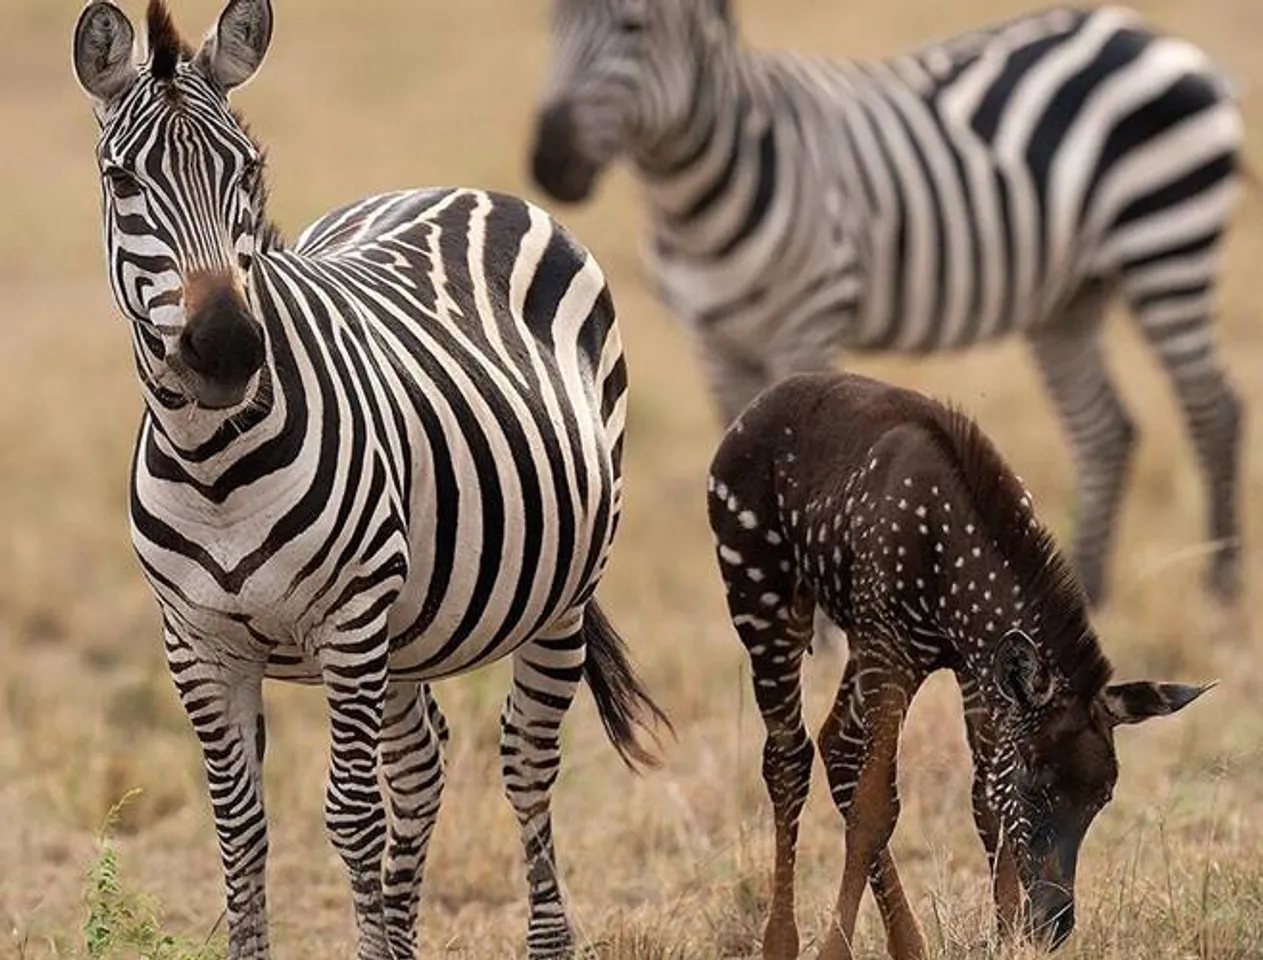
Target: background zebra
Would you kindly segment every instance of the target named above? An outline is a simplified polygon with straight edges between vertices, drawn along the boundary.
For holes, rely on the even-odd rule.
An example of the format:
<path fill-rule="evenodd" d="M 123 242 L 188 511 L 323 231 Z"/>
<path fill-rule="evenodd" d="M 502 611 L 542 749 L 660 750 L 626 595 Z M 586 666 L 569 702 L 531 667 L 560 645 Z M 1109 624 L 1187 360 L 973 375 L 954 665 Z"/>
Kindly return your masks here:
<path fill-rule="evenodd" d="M 227 885 L 230 956 L 260 959 L 268 954 L 264 881 L 267 841 L 261 784 L 264 737 L 261 684 L 265 675 L 324 682 L 332 724 L 326 826 L 351 876 L 362 958 L 412 957 L 419 882 L 443 787 L 444 723 L 428 681 L 511 655 L 514 683 L 502 714 L 501 756 L 505 788 L 520 823 L 530 890 L 529 950 L 532 957 L 569 956 L 572 940 L 555 871 L 549 796 L 559 768 L 560 726 L 581 677 L 587 678 L 610 737 L 628 762 L 649 761 L 633 730 L 646 713 L 661 716 L 631 672 L 620 640 L 593 601 L 619 517 L 626 372 L 609 291 L 596 261 L 543 212 L 511 197 L 465 190 L 403 192 L 373 197 L 321 218 L 288 251 L 265 216 L 261 153 L 226 104 L 226 95 L 254 75 L 270 42 L 272 15 L 268 0 L 232 0 L 199 51 L 182 43 L 160 0 L 148 8 L 148 60 L 138 68 L 132 61 L 133 30 L 124 14 L 107 1 L 90 3 L 75 28 L 73 66 L 103 128 L 98 146 L 109 271 L 117 304 L 130 318 L 146 409 L 135 453 L 131 498 L 133 541 L 161 606 L 170 671 L 202 745 Z"/>
<path fill-rule="evenodd" d="M 555 0 L 552 74 L 536 130 L 531 171 L 539 185 L 558 200 L 583 200 L 606 165 L 622 154 L 632 160 L 650 215 L 649 267 L 661 297 L 694 334 L 719 411 L 730 422 L 758 391 L 787 374 L 830 367 L 838 348 L 935 352 L 1019 332 L 1026 338 L 1072 444 L 1078 473 L 1074 557 L 1080 580 L 1093 601 L 1105 596 L 1104 570 L 1136 432 L 1104 364 L 1099 335 L 1107 302 L 1120 293 L 1174 383 L 1204 476 L 1213 549 L 1208 586 L 1225 600 L 1239 594 L 1237 488 L 1240 406 L 1214 355 L 1210 325 L 1222 237 L 1233 206 L 1242 125 L 1224 80 L 1199 49 L 1152 31 L 1127 9 L 1052 10 L 955 37 L 884 62 L 865 65 L 744 49 L 728 0 Z"/>

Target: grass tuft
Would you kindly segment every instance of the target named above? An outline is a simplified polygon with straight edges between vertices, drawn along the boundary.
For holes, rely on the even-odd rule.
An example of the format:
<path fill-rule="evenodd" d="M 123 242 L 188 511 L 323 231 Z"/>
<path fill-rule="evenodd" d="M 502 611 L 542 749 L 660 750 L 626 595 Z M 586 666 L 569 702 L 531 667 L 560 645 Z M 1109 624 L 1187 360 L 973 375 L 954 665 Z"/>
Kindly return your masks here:
<path fill-rule="evenodd" d="M 98 853 L 87 870 L 85 896 L 87 915 L 83 928 L 84 946 L 88 960 L 205 960 L 221 960 L 227 955 L 226 942 L 212 929 L 211 934 L 199 942 L 165 931 L 160 920 L 161 907 L 157 900 L 148 894 L 132 890 L 123 882 L 118 849 L 113 840 L 113 833 L 121 821 L 124 808 L 141 794 L 139 790 L 131 790 L 112 806 L 98 835 Z"/>

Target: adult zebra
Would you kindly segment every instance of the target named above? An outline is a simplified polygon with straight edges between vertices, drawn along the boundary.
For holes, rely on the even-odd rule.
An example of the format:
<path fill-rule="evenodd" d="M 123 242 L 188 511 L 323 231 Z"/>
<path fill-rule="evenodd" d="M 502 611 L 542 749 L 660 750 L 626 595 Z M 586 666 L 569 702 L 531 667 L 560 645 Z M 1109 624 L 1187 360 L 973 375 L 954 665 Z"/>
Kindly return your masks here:
<path fill-rule="evenodd" d="M 880 63 L 831 62 L 802 55 L 757 53 L 742 47 L 728 0 L 555 0 L 553 72 L 537 124 L 532 162 L 535 180 L 556 200 L 587 198 L 600 171 L 620 153 L 632 159 L 651 220 L 650 268 L 662 297 L 695 334 L 715 399 L 726 422 L 774 379 L 831 366 L 839 348 L 925 352 L 967 346 L 1016 332 L 1026 337 L 1071 441 L 1078 473 L 1074 559 L 1085 592 L 1098 603 L 1135 432 L 1105 366 L 1099 336 L 1107 301 L 1120 294 L 1174 383 L 1204 476 L 1213 551 L 1207 582 L 1225 600 L 1239 594 L 1237 489 L 1240 406 L 1213 353 L 1211 318 L 1221 239 L 1230 218 L 1242 129 L 1225 81 L 1199 49 L 1154 32 L 1124 8 L 1054 9 L 955 37 Z"/>
<path fill-rule="evenodd" d="M 315 222 L 288 251 L 265 216 L 261 153 L 227 105 L 227 94 L 255 74 L 273 27 L 269 0 L 231 0 L 199 51 L 182 43 L 161 0 L 148 4 L 148 61 L 132 63 L 133 28 L 119 8 L 100 0 L 86 6 L 75 29 L 73 63 L 98 117 L 106 249 L 115 300 L 130 320 L 146 408 L 135 454 L 130 509 L 135 546 L 162 610 L 166 651 L 176 686 L 202 745 L 226 881 L 231 958 L 267 956 L 264 876 L 267 842 L 261 783 L 264 735 L 260 685 L 266 675 L 324 683 L 331 717 L 331 757 L 326 799 L 327 829 L 350 874 L 362 959 L 413 957 L 419 882 L 443 784 L 444 723 L 428 682 L 511 655 L 514 681 L 502 715 L 501 757 L 506 792 L 520 822 L 529 882 L 529 951 L 531 958 L 570 956 L 573 943 L 555 870 L 549 797 L 559 769 L 561 723 L 581 677 L 587 678 L 609 736 L 628 764 L 653 761 L 634 729 L 662 716 L 632 672 L 621 641 L 593 601 L 619 517 L 626 372 L 611 299 L 598 263 L 544 212 L 512 197 L 459 189 L 392 193 L 349 205 Z"/>

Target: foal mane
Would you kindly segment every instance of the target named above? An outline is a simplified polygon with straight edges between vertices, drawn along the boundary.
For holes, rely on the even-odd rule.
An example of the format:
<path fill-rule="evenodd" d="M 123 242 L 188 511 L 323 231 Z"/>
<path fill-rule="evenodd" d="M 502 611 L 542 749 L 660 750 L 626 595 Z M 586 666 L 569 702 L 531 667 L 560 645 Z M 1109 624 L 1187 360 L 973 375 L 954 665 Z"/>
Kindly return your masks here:
<path fill-rule="evenodd" d="M 1037 519 L 1026 490 L 985 433 L 969 415 L 953 404 L 934 409 L 928 433 L 948 462 L 954 467 L 983 530 L 998 544 L 1023 589 L 1028 607 L 1040 626 L 1039 635 L 1031 639 L 1052 659 L 1076 693 L 1091 698 L 1107 683 L 1113 671 L 1089 623 L 1084 596 L 1072 566 L 1061 553 L 1051 532 Z"/>

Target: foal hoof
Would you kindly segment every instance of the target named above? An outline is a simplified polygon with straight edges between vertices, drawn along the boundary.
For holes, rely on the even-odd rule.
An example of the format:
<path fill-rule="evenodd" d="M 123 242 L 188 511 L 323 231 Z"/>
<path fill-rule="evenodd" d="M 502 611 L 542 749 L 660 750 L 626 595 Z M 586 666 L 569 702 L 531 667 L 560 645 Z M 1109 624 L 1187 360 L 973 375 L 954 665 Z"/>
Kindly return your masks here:
<path fill-rule="evenodd" d="M 796 926 L 792 923 L 777 923 L 769 922 L 764 933 L 762 949 L 763 960 L 796 960 L 799 956 L 799 940 Z"/>

